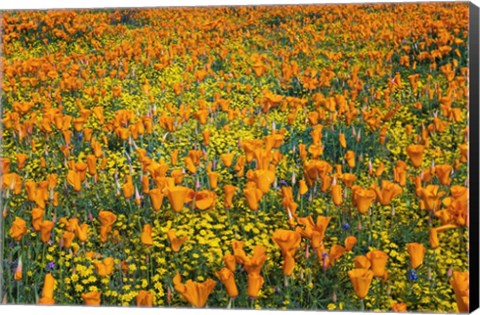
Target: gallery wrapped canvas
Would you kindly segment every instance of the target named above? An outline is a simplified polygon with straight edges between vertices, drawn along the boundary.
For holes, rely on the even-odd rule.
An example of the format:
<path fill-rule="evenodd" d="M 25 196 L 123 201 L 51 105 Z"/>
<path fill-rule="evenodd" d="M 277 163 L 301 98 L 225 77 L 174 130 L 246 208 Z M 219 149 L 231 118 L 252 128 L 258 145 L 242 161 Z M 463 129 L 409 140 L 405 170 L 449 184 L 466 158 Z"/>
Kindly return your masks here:
<path fill-rule="evenodd" d="M 247 309 L 466 313 L 478 308 L 478 8 L 467 2 L 325 4 L 2 11 L 1 23 L 1 163 L 0 298 L 3 304 L 61 305 Z"/>

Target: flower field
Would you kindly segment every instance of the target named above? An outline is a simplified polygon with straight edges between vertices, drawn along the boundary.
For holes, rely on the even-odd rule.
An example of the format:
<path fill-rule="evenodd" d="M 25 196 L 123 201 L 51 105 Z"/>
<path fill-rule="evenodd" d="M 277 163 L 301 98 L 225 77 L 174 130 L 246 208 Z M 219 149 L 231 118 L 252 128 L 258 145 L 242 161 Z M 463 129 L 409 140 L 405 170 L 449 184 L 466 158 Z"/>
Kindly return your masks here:
<path fill-rule="evenodd" d="M 466 312 L 469 306 L 468 259 L 468 189 L 468 3 L 423 3 L 414 4 L 312 5 L 104 10 L 14 11 L 2 13 L 2 149 L 1 166 L 2 220 L 1 301 L 10 304 L 36 304 L 324 310 L 354 310 Z"/>

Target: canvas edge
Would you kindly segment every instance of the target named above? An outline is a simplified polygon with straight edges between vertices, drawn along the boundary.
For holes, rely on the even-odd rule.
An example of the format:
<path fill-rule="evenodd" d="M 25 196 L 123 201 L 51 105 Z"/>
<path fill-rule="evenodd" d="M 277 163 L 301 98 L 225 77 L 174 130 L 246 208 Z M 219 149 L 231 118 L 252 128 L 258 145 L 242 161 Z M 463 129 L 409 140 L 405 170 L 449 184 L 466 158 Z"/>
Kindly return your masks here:
<path fill-rule="evenodd" d="M 480 234 L 479 233 L 479 197 L 480 193 L 479 188 L 479 125 L 480 120 L 479 115 L 479 91 L 480 87 L 479 72 L 479 8 L 472 2 L 470 2 L 469 19 L 470 19 L 469 32 L 469 69 L 470 73 L 469 88 L 469 177 L 470 190 L 469 203 L 470 210 L 469 229 L 469 275 L 470 279 L 469 284 L 470 300 L 469 305 L 471 313 L 479 307 L 479 241 Z"/>

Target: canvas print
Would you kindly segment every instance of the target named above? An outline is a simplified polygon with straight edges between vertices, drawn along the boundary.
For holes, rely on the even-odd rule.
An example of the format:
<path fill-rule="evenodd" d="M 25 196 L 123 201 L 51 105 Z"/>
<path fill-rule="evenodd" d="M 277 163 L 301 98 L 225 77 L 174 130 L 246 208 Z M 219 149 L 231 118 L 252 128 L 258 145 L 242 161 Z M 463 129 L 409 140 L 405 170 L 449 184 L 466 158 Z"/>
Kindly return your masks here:
<path fill-rule="evenodd" d="M 0 298 L 3 304 L 14 304 L 300 310 L 468 312 L 469 308 L 469 50 L 469 4 L 463 2 L 419 3 L 154 8 L 4 11 L 1 20 L 1 136 L 1 272 Z"/>

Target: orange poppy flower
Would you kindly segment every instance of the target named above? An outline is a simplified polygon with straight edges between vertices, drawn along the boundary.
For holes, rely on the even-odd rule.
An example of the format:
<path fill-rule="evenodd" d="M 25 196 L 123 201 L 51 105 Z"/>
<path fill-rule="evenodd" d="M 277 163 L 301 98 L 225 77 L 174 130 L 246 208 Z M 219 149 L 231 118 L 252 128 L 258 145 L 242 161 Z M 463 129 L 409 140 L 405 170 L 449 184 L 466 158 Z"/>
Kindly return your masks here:
<path fill-rule="evenodd" d="M 347 151 L 346 155 L 345 153 L 345 158 L 349 167 L 352 168 L 356 167 L 355 166 L 355 152 L 353 151 Z"/>
<path fill-rule="evenodd" d="M 410 159 L 414 167 L 417 168 L 421 166 L 423 158 L 423 154 L 425 147 L 426 146 L 420 145 L 410 145 L 409 147 L 408 145 L 406 152 Z"/>
<path fill-rule="evenodd" d="M 42 296 L 39 300 L 39 304 L 53 305 L 55 303 L 54 296 L 55 280 L 51 273 L 47 273 L 45 276 L 44 280 L 44 284 L 42 292 Z"/>
<path fill-rule="evenodd" d="M 256 299 L 264 283 L 264 278 L 258 274 L 254 273 L 250 274 L 249 272 L 248 277 L 247 294 L 249 298 L 254 299 Z"/>
<path fill-rule="evenodd" d="M 36 208 L 32 209 L 32 225 L 35 231 L 39 231 L 40 229 L 40 225 L 43 220 L 43 219 L 45 212 L 43 209 L 39 208 Z"/>
<path fill-rule="evenodd" d="M 450 165 L 436 165 L 435 168 L 435 173 L 439 180 L 442 185 L 450 185 L 450 184 L 452 180 L 450 177 L 453 167 Z"/>
<path fill-rule="evenodd" d="M 94 262 L 94 265 L 99 276 L 104 277 L 111 275 L 113 271 L 114 265 L 114 260 L 112 257 L 108 257 L 104 259 L 103 262 L 97 261 Z"/>
<path fill-rule="evenodd" d="M 349 271 L 348 270 L 348 275 L 352 283 L 355 293 L 359 299 L 363 299 L 367 296 L 369 289 L 371 283 L 374 275 L 372 271 L 367 269 L 354 269 Z"/>
<path fill-rule="evenodd" d="M 195 196 L 195 205 L 197 209 L 204 210 L 209 209 L 215 206 L 216 196 L 215 192 L 214 192 L 207 190 L 203 190 L 201 191 L 196 193 Z"/>
<path fill-rule="evenodd" d="M 369 260 L 371 265 L 371 268 L 375 277 L 383 277 L 386 271 L 386 266 L 389 256 L 384 252 L 380 250 L 372 250 L 366 254 L 366 256 Z"/>
<path fill-rule="evenodd" d="M 149 192 L 150 198 L 152 205 L 153 209 L 158 212 L 160 209 L 162 205 L 164 196 L 161 189 L 157 188 L 153 189 L 152 188 Z"/>
<path fill-rule="evenodd" d="M 141 240 L 143 244 L 147 246 L 151 246 L 153 245 L 152 232 L 152 228 L 150 224 L 145 224 L 143 227 L 143 229 L 141 235 Z"/>
<path fill-rule="evenodd" d="M 78 238 L 80 242 L 86 242 L 88 238 L 88 232 L 89 228 L 88 224 L 84 223 L 80 225 L 78 227 L 78 224 L 75 231 L 77 238 Z"/>
<path fill-rule="evenodd" d="M 187 280 L 185 284 L 181 283 L 181 277 L 178 273 L 173 279 L 174 287 L 177 292 L 186 300 L 195 307 L 204 307 L 207 302 L 208 298 L 210 294 L 213 290 L 217 282 L 209 278 L 205 281 L 201 283 L 195 282 L 191 280 Z"/>
<path fill-rule="evenodd" d="M 393 198 L 394 198 L 403 192 L 402 188 L 398 185 L 386 180 L 382 180 L 382 189 L 375 185 L 372 186 L 372 188 L 375 192 L 377 196 L 378 200 L 382 206 L 386 206 L 390 204 Z"/>
<path fill-rule="evenodd" d="M 362 255 L 360 256 L 355 257 L 354 262 L 355 268 L 364 269 L 370 269 L 371 265 L 370 259 L 365 256 Z"/>
<path fill-rule="evenodd" d="M 188 235 L 182 236 L 184 237 L 178 238 L 176 235 L 176 231 L 174 230 L 170 230 L 167 232 L 167 236 L 170 242 L 171 247 L 174 252 L 179 252 L 181 247 L 188 239 Z"/>
<path fill-rule="evenodd" d="M 469 313 L 469 272 L 464 272 L 454 271 L 449 281 L 452 287 L 455 294 L 455 299 L 457 303 L 458 311 L 462 313 Z"/>
<path fill-rule="evenodd" d="M 420 208 L 422 209 L 426 209 L 434 212 L 440 208 L 441 203 L 440 198 L 446 194 L 445 192 L 439 192 L 439 186 L 435 185 L 429 185 L 424 188 L 421 188 L 419 191 L 420 196 L 422 199 L 420 202 Z"/>
<path fill-rule="evenodd" d="M 72 244 L 73 238 L 74 240 L 75 234 L 72 232 L 68 231 L 64 231 L 62 236 L 63 246 L 66 248 L 70 248 Z"/>
<path fill-rule="evenodd" d="M 357 243 L 357 238 L 354 236 L 348 236 L 345 240 L 345 250 L 347 251 L 351 251 L 356 243 Z"/>
<path fill-rule="evenodd" d="M 223 259 L 227 268 L 233 272 L 237 271 L 236 270 L 236 259 L 234 255 L 228 254 L 226 255 L 224 255 Z"/>
<path fill-rule="evenodd" d="M 230 298 L 236 298 L 239 294 L 236 284 L 234 275 L 233 273 L 230 269 L 226 268 L 222 268 L 220 271 L 216 272 L 216 275 L 219 279 L 224 285 L 227 292 Z"/>
<path fill-rule="evenodd" d="M 153 305 L 153 294 L 149 292 L 144 290 L 140 290 L 137 295 L 136 300 L 136 304 L 137 306 L 148 307 L 152 307 Z"/>
<path fill-rule="evenodd" d="M 267 170 L 260 169 L 258 170 L 253 171 L 253 179 L 256 184 L 257 188 L 260 189 L 263 194 L 267 194 L 269 192 L 271 184 L 275 181 L 275 173 L 271 171 Z"/>
<path fill-rule="evenodd" d="M 258 204 L 261 199 L 263 194 L 261 190 L 255 187 L 250 187 L 252 188 L 247 188 L 243 191 L 249 207 L 252 211 L 257 211 L 259 206 Z"/>
<path fill-rule="evenodd" d="M 342 190 L 340 185 L 336 184 L 336 180 L 335 178 L 333 184 L 332 182 L 331 190 L 331 194 L 333 203 L 337 206 L 340 206 L 342 203 Z"/>
<path fill-rule="evenodd" d="M 236 191 L 236 187 L 232 185 L 226 185 L 224 186 L 225 202 L 225 207 L 229 209 L 233 206 L 233 197 Z"/>
<path fill-rule="evenodd" d="M 293 272 L 295 264 L 294 256 L 296 252 L 300 245 L 301 237 L 300 233 L 293 231 L 280 229 L 275 231 L 272 237 L 273 240 L 281 249 L 284 260 L 283 271 L 286 276 L 290 276 Z"/>
<path fill-rule="evenodd" d="M 50 234 L 53 229 L 54 225 L 55 224 L 51 221 L 47 220 L 40 222 L 40 231 L 41 239 L 43 243 L 48 243 L 48 242 L 50 239 Z"/>
<path fill-rule="evenodd" d="M 364 189 L 358 186 L 353 186 L 352 189 L 352 204 L 356 207 L 359 212 L 359 213 L 363 214 L 367 213 L 367 212 L 370 207 L 372 203 L 376 198 L 376 194 L 374 190 L 372 189 Z"/>
<path fill-rule="evenodd" d="M 21 153 L 17 153 L 16 155 L 17 161 L 17 165 L 19 170 L 22 170 L 24 168 L 26 160 L 27 160 L 28 156 L 28 155 Z"/>
<path fill-rule="evenodd" d="M 392 311 L 397 312 L 406 312 L 407 310 L 407 304 L 405 303 L 401 303 L 393 302 L 391 303 Z"/>
<path fill-rule="evenodd" d="M 174 187 L 169 187 L 165 190 L 166 192 L 167 198 L 168 198 L 172 208 L 176 213 L 179 213 L 183 208 L 190 190 L 188 188 L 181 186 L 176 186 Z"/>
<path fill-rule="evenodd" d="M 415 269 L 421 265 L 423 264 L 424 257 L 426 252 L 426 249 L 424 245 L 420 243 L 408 243 L 407 246 L 407 250 L 409 254 L 410 258 L 410 264 L 413 269 Z"/>
<path fill-rule="evenodd" d="M 89 292 L 87 293 L 82 293 L 81 297 L 82 297 L 83 300 L 85 305 L 92 306 L 99 306 L 101 303 L 101 293 L 99 292 Z"/>
<path fill-rule="evenodd" d="M 10 229 L 9 233 L 11 237 L 17 241 L 20 241 L 24 235 L 26 235 L 28 231 L 27 230 L 26 222 L 22 219 L 18 217 L 16 217 Z"/>

